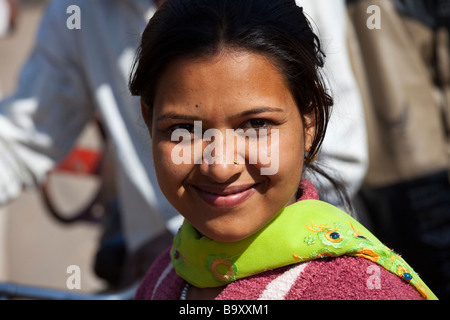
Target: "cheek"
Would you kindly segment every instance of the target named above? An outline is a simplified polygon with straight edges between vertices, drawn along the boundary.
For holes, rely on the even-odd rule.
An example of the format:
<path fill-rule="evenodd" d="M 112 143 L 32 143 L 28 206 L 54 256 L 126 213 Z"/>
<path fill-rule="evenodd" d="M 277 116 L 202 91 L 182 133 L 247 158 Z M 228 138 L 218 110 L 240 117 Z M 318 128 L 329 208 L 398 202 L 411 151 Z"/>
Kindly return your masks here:
<path fill-rule="evenodd" d="M 298 168 L 298 170 L 302 170 L 304 158 L 304 147 L 303 136 L 298 134 L 298 132 L 293 133 L 285 132 L 287 133 L 280 138 L 280 160 L 284 162 L 284 164 L 293 167 Z"/>
<path fill-rule="evenodd" d="M 252 140 L 247 146 L 246 153 L 246 162 L 252 164 L 251 167 L 257 170 L 257 175 L 266 176 L 271 181 L 271 185 L 274 185 L 292 190 L 298 187 L 301 178 L 304 158 L 303 136 L 298 134 L 298 130 L 289 130 L 289 128 L 282 129 L 273 131 L 269 137 L 260 137 L 256 140 Z M 257 162 L 252 162 L 256 157 L 251 158 L 252 151 L 257 150 Z"/>
<path fill-rule="evenodd" d="M 167 143 L 157 142 L 153 144 L 153 156 L 155 169 L 159 185 L 161 189 L 167 198 L 171 199 L 181 186 L 182 183 L 189 171 L 188 165 L 183 164 L 179 165 L 174 164 L 172 156 L 173 143 Z"/>
<path fill-rule="evenodd" d="M 283 183 L 288 190 L 296 190 L 301 179 L 304 157 L 304 150 L 302 137 L 298 135 L 298 131 L 294 133 L 290 132 L 280 133 L 278 153 L 279 163 L 279 171 L 275 178 Z"/>

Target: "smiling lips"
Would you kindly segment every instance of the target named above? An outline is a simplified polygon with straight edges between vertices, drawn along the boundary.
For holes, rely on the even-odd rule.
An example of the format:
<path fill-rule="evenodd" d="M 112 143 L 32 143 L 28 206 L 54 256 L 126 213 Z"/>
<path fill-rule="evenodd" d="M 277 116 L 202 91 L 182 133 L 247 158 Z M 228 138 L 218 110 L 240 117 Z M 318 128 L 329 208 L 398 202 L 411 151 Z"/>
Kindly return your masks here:
<path fill-rule="evenodd" d="M 244 185 L 232 187 L 223 188 L 212 186 L 194 186 L 195 191 L 196 191 L 200 198 L 208 204 L 216 208 L 225 209 L 230 209 L 236 207 L 247 200 L 253 195 L 256 190 L 256 184 L 249 185 Z"/>

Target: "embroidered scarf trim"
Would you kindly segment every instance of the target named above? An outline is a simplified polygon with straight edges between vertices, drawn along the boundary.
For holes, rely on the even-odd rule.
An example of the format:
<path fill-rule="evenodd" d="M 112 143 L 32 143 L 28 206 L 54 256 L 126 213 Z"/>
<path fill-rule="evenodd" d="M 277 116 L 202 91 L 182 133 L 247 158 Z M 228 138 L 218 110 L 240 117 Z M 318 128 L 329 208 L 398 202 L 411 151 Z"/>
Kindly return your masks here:
<path fill-rule="evenodd" d="M 317 200 L 303 200 L 285 208 L 267 225 L 263 229 L 251 236 L 238 242 L 228 243 L 217 242 L 200 235 L 191 224 L 185 221 L 175 238 L 171 252 L 171 259 L 177 274 L 189 283 L 200 288 L 224 286 L 236 280 L 244 278 L 270 270 L 311 260 L 345 255 L 361 257 L 372 261 L 397 275 L 407 282 L 411 284 L 427 299 L 438 299 L 408 264 L 397 254 L 383 244 L 356 220 L 339 209 L 327 203 Z"/>

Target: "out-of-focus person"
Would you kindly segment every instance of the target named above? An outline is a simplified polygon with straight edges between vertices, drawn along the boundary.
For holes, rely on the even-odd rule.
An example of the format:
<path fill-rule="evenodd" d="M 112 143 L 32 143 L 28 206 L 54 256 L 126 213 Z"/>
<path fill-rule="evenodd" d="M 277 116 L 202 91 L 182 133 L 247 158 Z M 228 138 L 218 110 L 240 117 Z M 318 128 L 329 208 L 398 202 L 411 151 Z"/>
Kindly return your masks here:
<path fill-rule="evenodd" d="M 450 0 L 427 1 L 415 0 L 354 0 L 347 1 L 355 38 L 351 41 L 353 61 L 365 102 L 369 145 L 369 168 L 361 194 L 368 212 L 372 220 L 375 233 L 386 239 L 386 244 L 391 246 L 411 262 L 440 299 L 450 298 L 450 186 L 449 182 L 450 82 L 450 47 L 449 43 L 450 15 Z"/>

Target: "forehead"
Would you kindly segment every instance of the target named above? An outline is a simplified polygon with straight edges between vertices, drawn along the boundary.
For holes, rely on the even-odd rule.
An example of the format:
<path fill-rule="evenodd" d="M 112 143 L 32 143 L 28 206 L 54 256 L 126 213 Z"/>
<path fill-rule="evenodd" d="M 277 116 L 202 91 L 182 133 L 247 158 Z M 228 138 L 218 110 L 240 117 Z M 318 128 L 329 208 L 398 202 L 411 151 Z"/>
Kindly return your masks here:
<path fill-rule="evenodd" d="M 272 61 L 265 56 L 245 51 L 227 50 L 222 50 L 211 56 L 194 58 L 190 57 L 178 58 L 169 65 L 161 75 L 157 87 L 155 99 L 155 108 L 163 106 L 168 107 L 203 106 L 232 109 L 237 107 L 258 105 L 263 106 L 270 106 L 294 102 L 291 93 L 283 75 Z"/>

